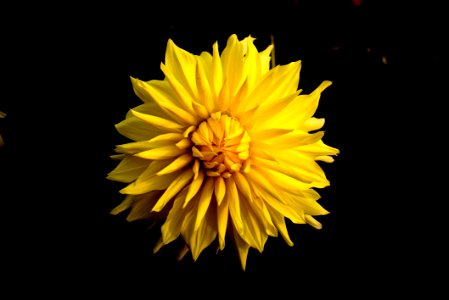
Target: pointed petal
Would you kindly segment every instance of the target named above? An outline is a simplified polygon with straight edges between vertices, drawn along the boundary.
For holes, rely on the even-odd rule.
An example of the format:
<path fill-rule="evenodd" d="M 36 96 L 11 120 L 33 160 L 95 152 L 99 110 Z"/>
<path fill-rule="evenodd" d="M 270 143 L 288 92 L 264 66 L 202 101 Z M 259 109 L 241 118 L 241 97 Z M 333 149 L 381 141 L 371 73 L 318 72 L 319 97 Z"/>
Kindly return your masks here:
<path fill-rule="evenodd" d="M 233 34 L 228 39 L 227 44 L 221 55 L 222 62 L 223 68 L 223 72 L 225 81 L 229 90 L 229 96 L 235 96 L 246 78 L 246 74 L 243 73 L 244 67 L 244 48 L 242 43 L 238 40 L 237 35 Z"/>
<path fill-rule="evenodd" d="M 324 118 L 318 118 L 312 117 L 304 122 L 300 128 L 301 129 L 305 131 L 313 131 L 321 129 L 324 126 L 325 120 Z"/>
<path fill-rule="evenodd" d="M 182 249 L 180 251 L 177 257 L 178 262 L 179 261 L 183 259 L 183 258 L 190 250 L 186 244 L 184 244 Z"/>
<path fill-rule="evenodd" d="M 127 156 L 117 165 L 117 167 L 108 174 L 107 179 L 122 182 L 128 183 L 133 181 L 144 172 L 144 170 L 148 167 L 149 163 L 147 160 L 131 156 Z"/>
<path fill-rule="evenodd" d="M 262 80 L 259 81 L 258 85 L 254 87 L 247 97 L 249 99 L 260 99 L 260 101 L 246 101 L 241 107 L 241 111 L 245 111 L 254 108 L 255 105 L 262 104 L 267 105 L 272 102 L 275 102 L 279 99 L 281 99 L 290 95 L 296 94 L 298 88 L 299 78 L 299 72 L 301 65 L 301 60 L 284 65 L 279 65 L 269 71 Z"/>
<path fill-rule="evenodd" d="M 252 194 L 251 192 L 251 188 L 247 180 L 243 174 L 239 172 L 235 172 L 237 173 L 234 173 L 234 180 L 239 191 L 241 195 L 242 195 L 252 202 L 253 200 Z"/>
<path fill-rule="evenodd" d="M 131 109 L 132 114 L 139 119 L 163 131 L 174 132 L 174 131 L 178 132 L 182 132 L 185 126 L 169 120 L 148 114 L 141 113 L 137 111 Z"/>
<path fill-rule="evenodd" d="M 155 127 L 147 126 L 149 125 L 145 122 L 135 117 L 131 117 L 126 119 L 115 125 L 116 130 L 122 135 L 132 140 L 137 141 L 143 141 L 148 140 L 154 137 L 163 133 L 161 130 Z"/>
<path fill-rule="evenodd" d="M 284 216 L 280 213 L 272 208 L 268 206 L 269 211 L 274 224 L 281 234 L 281 235 L 285 241 L 289 246 L 293 246 L 294 244 L 291 240 L 289 236 L 288 231 L 286 225 Z"/>
<path fill-rule="evenodd" d="M 244 227 L 241 215 L 240 202 L 240 197 L 235 183 L 233 178 L 231 177 L 226 180 L 225 179 L 226 187 L 226 191 L 225 198 L 229 206 L 229 208 L 232 220 L 234 225 L 238 231 L 239 231 L 242 235 L 244 231 Z"/>
<path fill-rule="evenodd" d="M 169 38 L 167 45 L 165 63 L 167 67 L 176 79 L 178 81 L 184 86 L 188 88 L 189 93 L 195 97 L 199 96 L 198 95 L 196 80 L 196 69 L 197 61 L 196 56 L 180 48 Z"/>
<path fill-rule="evenodd" d="M 131 195 L 126 195 L 125 199 L 109 213 L 116 215 L 124 211 L 130 207 L 131 207 L 132 204 L 135 196 Z"/>
<path fill-rule="evenodd" d="M 165 110 L 176 116 L 176 120 L 182 121 L 185 124 L 196 124 L 197 120 L 192 114 L 191 111 L 181 108 L 180 102 L 173 95 L 167 94 L 152 82 L 145 82 L 132 78 L 131 78 L 134 90 L 140 97 L 152 99 L 161 107 Z"/>
<path fill-rule="evenodd" d="M 205 62 L 202 57 L 198 57 L 197 68 L 197 84 L 198 88 L 199 98 L 209 114 L 214 112 L 216 108 L 215 109 L 215 104 L 213 100 L 213 93 L 212 88 L 209 82 L 207 71 L 206 72 L 207 67 Z"/>
<path fill-rule="evenodd" d="M 185 153 L 187 151 L 184 149 L 179 149 L 178 147 L 174 146 L 164 146 L 166 147 L 153 148 L 155 149 L 148 150 L 135 154 L 136 157 L 153 160 L 162 160 L 171 159 L 179 156 Z"/>
<path fill-rule="evenodd" d="M 214 178 L 209 177 L 203 185 L 200 197 L 199 196 L 198 208 L 195 223 L 194 230 L 198 230 L 199 227 L 202 223 L 206 213 L 209 207 L 213 193 L 214 187 Z"/>
<path fill-rule="evenodd" d="M 223 177 L 220 176 L 215 179 L 215 183 L 214 190 L 217 203 L 219 206 L 224 198 L 226 190 L 226 186 Z"/>
<path fill-rule="evenodd" d="M 162 240 L 165 245 L 177 239 L 180 233 L 186 210 L 183 210 L 182 208 L 186 194 L 187 194 L 187 189 L 185 189 L 177 195 L 174 201 L 173 207 L 170 210 L 166 220 L 161 228 Z"/>
<path fill-rule="evenodd" d="M 213 94 L 215 99 L 217 99 L 221 92 L 223 84 L 223 76 L 222 63 L 218 48 L 218 43 L 214 43 L 213 47 L 212 68 L 212 83 L 211 85 Z M 218 107 L 217 102 L 215 102 L 215 107 Z"/>
<path fill-rule="evenodd" d="M 201 187 L 202 186 L 205 175 L 203 171 L 199 171 L 198 176 L 195 178 L 193 180 L 189 186 L 187 194 L 185 200 L 185 204 L 184 202 L 183 207 L 186 207 L 187 205 L 193 197 L 197 194 Z"/>
<path fill-rule="evenodd" d="M 266 233 L 264 228 L 259 219 L 254 212 L 254 210 L 248 202 L 244 200 L 245 201 L 241 201 L 241 216 L 242 220 L 245 225 L 245 229 L 243 234 L 239 233 L 242 239 L 248 244 L 252 247 L 257 249 L 260 252 L 262 252 L 264 248 L 264 245 L 268 237 Z"/>
<path fill-rule="evenodd" d="M 150 217 L 150 215 L 151 211 L 160 195 L 160 191 L 155 191 L 142 195 L 140 195 L 136 196 L 131 211 L 127 217 L 127 221 L 131 222 L 140 219 L 145 219 Z"/>
<path fill-rule="evenodd" d="M 317 229 L 322 229 L 322 224 L 315 219 L 311 216 L 309 215 L 304 216 L 306 217 L 306 222 L 313 227 Z"/>
<path fill-rule="evenodd" d="M 168 202 L 181 191 L 192 178 L 193 174 L 192 170 L 188 169 L 184 171 L 183 172 L 183 173 L 171 183 L 157 202 L 152 211 L 157 211 L 155 212 L 161 211 Z M 173 173 L 171 174 L 175 174 L 177 173 Z"/>
<path fill-rule="evenodd" d="M 145 180 L 139 180 L 140 176 L 138 179 L 121 190 L 120 189 L 120 193 L 127 194 L 136 195 L 149 192 L 155 190 L 165 190 L 175 178 L 179 176 L 180 172 L 171 173 L 166 175 L 158 176 L 154 176 L 149 178 Z"/>
<path fill-rule="evenodd" d="M 166 167 L 157 173 L 158 176 L 174 172 L 180 170 L 189 164 L 193 159 L 192 155 L 189 153 L 185 153 L 177 158 L 170 164 Z"/>
<path fill-rule="evenodd" d="M 212 209 L 208 209 L 207 213 L 204 220 L 199 227 L 193 234 L 193 238 L 190 242 L 190 248 L 192 252 L 192 256 L 195 261 L 198 258 L 201 252 L 214 241 L 217 235 L 216 224 L 216 208 Z"/>
<path fill-rule="evenodd" d="M 233 241 L 234 239 L 236 249 L 239 256 L 240 262 L 243 270 L 245 271 L 246 268 L 247 258 L 249 250 L 249 246 L 239 235 L 238 231 L 234 226 L 233 229 Z"/>
<path fill-rule="evenodd" d="M 225 246 L 225 241 L 227 226 L 228 222 L 229 210 L 228 202 L 225 200 L 218 204 L 217 207 L 217 220 L 218 234 L 220 250 L 223 250 Z"/>

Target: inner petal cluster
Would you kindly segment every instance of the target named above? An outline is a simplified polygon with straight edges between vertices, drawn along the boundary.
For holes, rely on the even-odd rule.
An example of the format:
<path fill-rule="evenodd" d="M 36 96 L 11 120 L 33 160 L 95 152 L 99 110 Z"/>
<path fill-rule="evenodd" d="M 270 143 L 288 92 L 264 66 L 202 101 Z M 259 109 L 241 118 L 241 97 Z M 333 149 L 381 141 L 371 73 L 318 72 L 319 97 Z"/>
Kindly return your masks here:
<path fill-rule="evenodd" d="M 251 140 L 249 135 L 237 119 L 229 116 L 220 112 L 217 112 L 210 115 L 208 119 L 200 123 L 196 130 L 191 134 L 191 141 L 193 142 L 192 151 L 192 155 L 197 159 L 201 161 L 203 168 L 208 176 L 228 178 L 234 173 L 240 171 L 246 172 L 249 167 L 250 145 Z"/>

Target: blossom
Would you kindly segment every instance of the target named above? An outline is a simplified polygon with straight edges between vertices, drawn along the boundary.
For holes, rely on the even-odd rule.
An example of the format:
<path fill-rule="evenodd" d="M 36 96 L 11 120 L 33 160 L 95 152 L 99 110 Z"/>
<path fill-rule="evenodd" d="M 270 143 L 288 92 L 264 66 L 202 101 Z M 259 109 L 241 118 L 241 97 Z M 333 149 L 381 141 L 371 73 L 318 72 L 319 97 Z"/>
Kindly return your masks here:
<path fill-rule="evenodd" d="M 129 210 L 127 220 L 149 219 L 162 220 L 161 236 L 153 252 L 181 237 L 186 244 L 180 252 L 179 260 L 190 251 L 195 261 L 201 252 L 215 241 L 218 248 L 223 251 L 227 239 L 232 241 L 238 254 L 242 268 L 245 269 L 249 248 L 255 248 L 262 253 L 268 236 L 276 237 L 280 234 L 289 246 L 294 246 L 288 234 L 286 218 L 295 224 L 309 224 L 318 229 L 323 226 L 313 217 L 329 213 L 316 201 L 321 197 L 314 189 L 328 186 L 329 182 L 318 161 L 331 162 L 339 150 L 325 144 L 322 140 L 324 132 L 319 130 L 324 124 L 324 118 L 314 118 L 321 92 L 332 83 L 326 80 L 310 94 L 302 94 L 298 89 L 301 61 L 270 67 L 272 44 L 260 53 L 254 44 L 255 38 L 249 36 L 240 41 L 234 33 L 228 38 L 226 46 L 220 54 L 217 42 L 213 44 L 212 51 L 194 55 L 178 47 L 169 38 L 164 63 L 160 64 L 165 79 L 144 81 L 131 77 L 133 90 L 144 103 L 128 111 L 125 119 L 115 126 L 118 132 L 133 141 L 116 147 L 114 158 L 120 160 L 116 168 L 108 174 L 108 179 L 129 184 L 119 191 L 127 196 L 111 213 L 116 214 Z"/>

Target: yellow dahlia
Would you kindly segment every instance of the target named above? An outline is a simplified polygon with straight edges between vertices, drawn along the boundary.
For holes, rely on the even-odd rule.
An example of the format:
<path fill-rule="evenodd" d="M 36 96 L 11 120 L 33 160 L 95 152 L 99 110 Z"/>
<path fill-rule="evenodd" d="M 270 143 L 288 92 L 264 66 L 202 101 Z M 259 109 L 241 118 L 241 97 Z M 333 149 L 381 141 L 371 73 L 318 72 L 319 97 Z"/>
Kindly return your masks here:
<path fill-rule="evenodd" d="M 122 203 L 112 210 L 113 215 L 129 209 L 128 221 L 147 218 L 162 220 L 161 237 L 155 248 L 154 252 L 181 236 L 185 244 L 180 253 L 180 259 L 190 250 L 194 261 L 215 239 L 220 250 L 224 249 L 227 235 L 233 241 L 244 270 L 250 246 L 262 252 L 268 236 L 278 237 L 279 232 L 289 246 L 293 245 L 288 233 L 285 217 L 295 224 L 309 224 L 318 229 L 322 226 L 313 216 L 329 213 L 316 201 L 321 197 L 314 189 L 328 186 L 329 182 L 317 161 L 331 162 L 339 150 L 322 142 L 324 119 L 313 117 L 322 91 L 332 83 L 326 80 L 309 95 L 304 95 L 298 90 L 300 61 L 270 68 L 272 44 L 260 53 L 253 43 L 255 39 L 249 36 L 240 41 L 236 35 L 231 35 L 221 55 L 217 42 L 212 46 L 212 53 L 204 52 L 194 55 L 176 46 L 172 40 L 168 40 L 165 62 L 160 65 L 165 79 L 147 81 L 131 78 L 134 92 L 144 103 L 128 111 L 125 119 L 115 126 L 119 133 L 134 141 L 115 147 L 118 154 L 111 157 L 121 160 L 118 166 L 108 174 L 108 179 L 128 183 L 120 192 L 127 195 Z"/>

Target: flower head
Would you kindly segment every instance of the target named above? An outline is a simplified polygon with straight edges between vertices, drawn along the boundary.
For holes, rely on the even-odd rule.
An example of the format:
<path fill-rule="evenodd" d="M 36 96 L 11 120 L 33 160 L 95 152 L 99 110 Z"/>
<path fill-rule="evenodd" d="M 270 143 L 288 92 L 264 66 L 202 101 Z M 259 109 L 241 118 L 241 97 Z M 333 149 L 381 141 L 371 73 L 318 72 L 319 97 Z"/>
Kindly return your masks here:
<path fill-rule="evenodd" d="M 298 91 L 300 61 L 270 68 L 272 45 L 260 52 L 255 47 L 253 37 L 249 36 L 242 40 L 231 34 L 224 49 L 220 55 L 217 42 L 212 46 L 212 53 L 204 52 L 194 55 L 178 47 L 169 39 L 164 63 L 160 63 L 165 79 L 147 81 L 131 78 L 134 91 L 144 103 L 127 112 L 126 119 L 116 125 L 117 131 L 134 142 L 116 146 L 118 165 L 107 177 L 112 180 L 128 183 L 120 192 L 127 195 L 122 203 L 111 211 L 116 214 L 129 209 L 128 221 L 149 218 L 162 219 L 161 237 L 154 251 L 180 237 L 186 242 L 180 257 L 191 251 L 194 261 L 215 239 L 220 250 L 224 249 L 227 235 L 233 241 L 244 270 L 249 249 L 254 248 L 262 252 L 268 237 L 281 235 L 289 246 L 293 245 L 288 233 L 285 218 L 296 224 L 309 224 L 319 229 L 322 225 L 312 217 L 329 213 L 316 201 L 321 197 L 314 189 L 328 186 L 329 182 L 317 161 L 332 162 L 338 150 L 323 143 L 324 131 L 319 131 L 325 120 L 313 116 L 317 108 L 321 92 L 332 83 L 325 81 L 308 96 Z"/>

